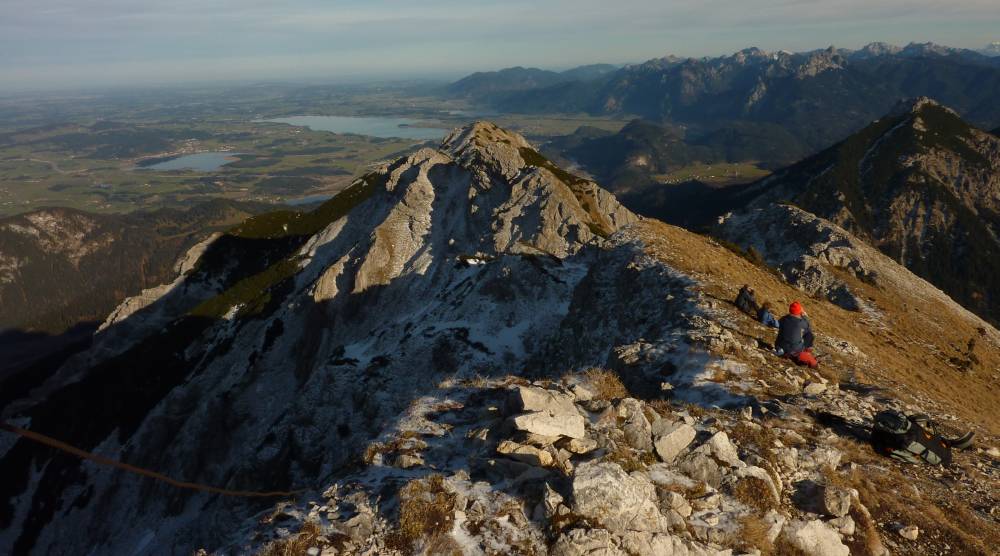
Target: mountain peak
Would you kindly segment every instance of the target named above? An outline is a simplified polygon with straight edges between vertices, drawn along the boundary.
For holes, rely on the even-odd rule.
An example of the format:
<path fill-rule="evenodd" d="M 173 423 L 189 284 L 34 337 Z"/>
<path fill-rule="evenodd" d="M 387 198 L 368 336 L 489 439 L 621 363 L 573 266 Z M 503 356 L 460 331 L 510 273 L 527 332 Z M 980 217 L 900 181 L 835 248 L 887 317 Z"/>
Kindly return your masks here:
<path fill-rule="evenodd" d="M 903 48 L 884 42 L 872 42 L 861 48 L 858 52 L 872 56 L 891 55 L 899 53 Z"/>
<path fill-rule="evenodd" d="M 891 111 L 889 115 L 895 117 L 907 115 L 924 115 L 929 110 L 934 110 L 945 113 L 960 121 L 961 119 L 960 115 L 950 108 L 941 104 L 932 98 L 924 96 L 900 100 Z"/>
<path fill-rule="evenodd" d="M 922 96 L 918 97 L 910 98 L 900 100 L 893 109 L 891 115 L 899 115 L 907 113 L 917 113 L 926 107 L 941 107 L 942 105 L 930 97 Z"/>

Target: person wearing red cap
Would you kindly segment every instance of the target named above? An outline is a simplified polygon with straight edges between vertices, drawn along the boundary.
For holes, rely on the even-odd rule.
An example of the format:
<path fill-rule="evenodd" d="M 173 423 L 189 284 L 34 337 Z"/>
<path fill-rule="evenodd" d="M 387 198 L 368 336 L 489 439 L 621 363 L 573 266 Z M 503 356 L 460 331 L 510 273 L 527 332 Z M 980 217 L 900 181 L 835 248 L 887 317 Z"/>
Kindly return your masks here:
<path fill-rule="evenodd" d="M 814 337 L 809 320 L 801 304 L 797 300 L 789 306 L 789 314 L 779 319 L 779 330 L 775 345 L 779 354 L 794 360 L 797 364 L 804 365 L 814 368 L 818 367 L 818 362 L 812 352 Z"/>

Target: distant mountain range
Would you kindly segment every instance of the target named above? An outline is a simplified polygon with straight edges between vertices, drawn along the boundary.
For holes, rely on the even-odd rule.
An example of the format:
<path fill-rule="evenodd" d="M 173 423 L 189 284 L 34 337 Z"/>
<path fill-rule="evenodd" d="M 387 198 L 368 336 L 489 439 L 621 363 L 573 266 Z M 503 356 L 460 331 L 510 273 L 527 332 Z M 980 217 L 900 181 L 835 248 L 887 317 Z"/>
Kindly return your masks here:
<path fill-rule="evenodd" d="M 702 59 L 667 57 L 602 73 L 593 78 L 572 80 L 561 74 L 521 68 L 472 75 L 451 85 L 450 91 L 510 112 L 572 112 L 630 116 L 682 124 L 702 134 L 735 122 L 779 124 L 797 140 L 787 148 L 809 152 L 824 148 L 882 115 L 901 99 L 928 95 L 952 107 L 974 124 L 988 129 L 1000 123 L 1000 59 L 966 49 L 958 49 L 927 43 L 899 47 L 875 42 L 859 50 L 828 49 L 802 53 L 766 52 L 753 47 L 724 57 Z"/>
<path fill-rule="evenodd" d="M 774 202 L 787 202 L 834 222 L 861 237 L 920 276 L 933 283 L 969 309 L 994 322 L 1000 321 L 1000 206 L 1000 138 L 968 125 L 953 111 L 929 99 L 923 98 L 899 104 L 892 112 L 839 143 L 753 185 L 746 195 L 759 195 L 751 205 L 758 206 Z"/>
<path fill-rule="evenodd" d="M 1000 56 L 1000 41 L 991 43 L 979 51 L 979 53 L 988 56 Z"/>
<path fill-rule="evenodd" d="M 474 98 L 481 100 L 501 99 L 506 94 L 549 87 L 559 84 L 598 79 L 616 71 L 621 67 L 608 64 L 593 64 L 574 68 L 562 72 L 558 72 L 534 68 L 514 67 L 496 71 L 474 73 L 448 86 L 445 91 L 449 96 Z"/>

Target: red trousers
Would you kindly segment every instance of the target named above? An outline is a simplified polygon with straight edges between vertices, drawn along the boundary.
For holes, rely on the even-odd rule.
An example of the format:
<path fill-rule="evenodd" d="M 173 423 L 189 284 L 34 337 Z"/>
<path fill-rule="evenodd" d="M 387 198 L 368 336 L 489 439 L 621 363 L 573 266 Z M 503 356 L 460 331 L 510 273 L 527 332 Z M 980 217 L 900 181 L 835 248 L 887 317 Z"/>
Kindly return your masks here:
<path fill-rule="evenodd" d="M 790 354 L 787 355 L 788 358 L 793 360 L 799 365 L 805 365 L 811 368 L 818 368 L 818 362 L 814 355 L 812 354 L 810 349 L 807 349 L 796 355 Z"/>

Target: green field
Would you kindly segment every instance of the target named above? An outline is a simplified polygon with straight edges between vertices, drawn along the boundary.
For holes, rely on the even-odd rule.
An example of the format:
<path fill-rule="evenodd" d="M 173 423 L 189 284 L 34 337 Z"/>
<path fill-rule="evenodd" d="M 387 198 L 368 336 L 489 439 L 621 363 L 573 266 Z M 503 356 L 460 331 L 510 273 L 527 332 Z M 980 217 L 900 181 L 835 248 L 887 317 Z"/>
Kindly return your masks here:
<path fill-rule="evenodd" d="M 119 130 L 97 132 L 74 125 L 60 126 L 45 133 L 17 134 L 5 145 L 0 145 L 0 214 L 14 214 L 42 206 L 67 206 L 99 212 L 114 212 L 161 206 L 182 206 L 201 198 L 214 197 L 279 203 L 311 195 L 334 194 L 370 165 L 415 147 L 416 141 L 374 138 L 319 132 L 277 124 L 242 122 L 208 122 L 191 124 L 124 124 Z M 233 163 L 211 171 L 142 169 L 135 166 L 146 158 L 214 151 L 242 153 Z M 115 141 L 136 137 L 136 130 L 153 138 L 147 146 L 131 144 L 116 150 Z M 198 138 L 169 139 L 161 143 L 159 137 L 181 137 L 192 134 Z"/>
<path fill-rule="evenodd" d="M 489 119 L 539 142 L 551 136 L 573 133 L 580 125 L 618 131 L 626 120 L 576 115 L 479 115 L 462 101 L 446 99 L 409 87 L 300 87 L 270 85 L 235 89 L 166 90 L 113 94 L 66 93 L 39 98 L 32 96 L 0 98 L 0 215 L 16 214 L 44 206 L 65 206 L 98 212 L 120 212 L 167 206 L 183 206 L 211 197 L 277 203 L 338 192 L 371 165 L 400 156 L 420 146 L 421 141 L 339 134 L 262 121 L 289 115 L 396 116 L 420 120 L 422 125 L 451 129 L 478 119 Z M 179 155 L 220 151 L 239 153 L 238 160 L 212 171 L 138 169 L 142 161 Z"/>

